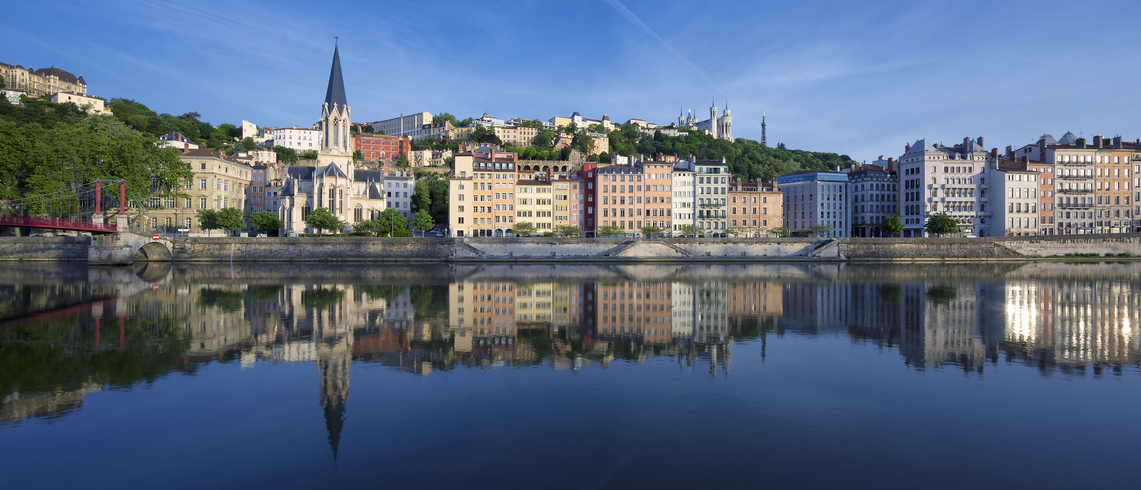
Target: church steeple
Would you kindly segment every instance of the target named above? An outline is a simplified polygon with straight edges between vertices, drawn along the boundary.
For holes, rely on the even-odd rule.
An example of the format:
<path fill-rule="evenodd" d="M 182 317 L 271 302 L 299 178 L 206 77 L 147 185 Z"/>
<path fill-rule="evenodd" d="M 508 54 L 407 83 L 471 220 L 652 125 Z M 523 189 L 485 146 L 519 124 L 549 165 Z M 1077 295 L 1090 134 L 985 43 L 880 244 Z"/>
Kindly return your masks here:
<path fill-rule="evenodd" d="M 336 105 L 344 108 L 347 104 L 339 57 L 339 47 L 335 43 L 335 47 L 331 70 L 325 99 L 325 103 L 331 106 Z"/>
<path fill-rule="evenodd" d="M 335 45 L 334 53 L 325 100 L 323 104 L 321 122 L 322 137 L 320 152 L 338 155 L 353 154 L 352 142 L 350 134 L 350 111 L 345 93 L 339 57 L 339 46 Z"/>

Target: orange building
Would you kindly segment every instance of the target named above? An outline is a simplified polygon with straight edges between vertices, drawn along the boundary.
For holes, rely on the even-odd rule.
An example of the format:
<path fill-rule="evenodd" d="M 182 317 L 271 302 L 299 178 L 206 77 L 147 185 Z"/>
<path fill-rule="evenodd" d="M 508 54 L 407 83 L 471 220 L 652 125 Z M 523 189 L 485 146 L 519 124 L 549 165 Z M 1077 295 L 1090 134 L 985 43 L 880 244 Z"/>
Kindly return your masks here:
<path fill-rule="evenodd" d="M 730 182 L 728 191 L 729 203 L 728 225 L 732 227 L 749 228 L 743 235 L 747 236 L 754 236 L 761 233 L 768 229 L 783 227 L 783 194 L 772 183 Z"/>

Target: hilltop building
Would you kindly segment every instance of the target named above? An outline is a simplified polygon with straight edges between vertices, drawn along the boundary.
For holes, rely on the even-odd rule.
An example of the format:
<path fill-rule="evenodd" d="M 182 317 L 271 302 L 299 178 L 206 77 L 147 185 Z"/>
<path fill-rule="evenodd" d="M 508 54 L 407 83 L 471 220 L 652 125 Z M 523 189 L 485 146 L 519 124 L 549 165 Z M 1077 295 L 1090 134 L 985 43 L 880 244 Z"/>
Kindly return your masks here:
<path fill-rule="evenodd" d="M 76 76 L 64 70 L 55 67 L 36 69 L 30 67 L 25 68 L 18 64 L 14 66 L 0 62 L 0 75 L 4 78 L 7 89 L 23 92 L 30 97 L 37 98 L 47 95 L 52 95 L 62 92 L 71 93 L 75 95 L 87 95 L 87 85 L 82 76 Z"/>
<path fill-rule="evenodd" d="M 702 121 L 698 121 L 692 110 L 686 115 L 679 115 L 678 122 L 678 126 L 687 128 L 708 131 L 715 139 L 722 139 L 730 141 L 734 141 L 732 134 L 732 117 L 726 101 L 726 103 L 723 116 L 718 117 L 718 110 L 714 102 L 709 109 L 710 113 L 710 118 Z"/>

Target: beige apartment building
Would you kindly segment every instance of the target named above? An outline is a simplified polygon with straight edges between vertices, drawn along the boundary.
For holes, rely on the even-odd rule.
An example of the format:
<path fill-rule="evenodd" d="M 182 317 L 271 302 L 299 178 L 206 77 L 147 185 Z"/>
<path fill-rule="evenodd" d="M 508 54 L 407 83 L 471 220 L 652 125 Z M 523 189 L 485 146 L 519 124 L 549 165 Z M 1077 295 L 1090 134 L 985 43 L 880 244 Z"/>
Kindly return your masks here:
<path fill-rule="evenodd" d="M 245 210 L 246 190 L 253 178 L 253 169 L 245 163 L 231 159 L 213 150 L 202 149 L 189 151 L 180 155 L 180 159 L 189 165 L 194 174 L 187 187 L 181 190 L 181 197 L 152 197 L 148 199 L 146 217 L 136 229 L 147 232 L 187 233 L 191 236 L 221 236 L 225 231 L 216 230 L 209 232 L 202 230 L 196 216 L 198 210 L 208 209 L 217 210 L 228 207 Z"/>

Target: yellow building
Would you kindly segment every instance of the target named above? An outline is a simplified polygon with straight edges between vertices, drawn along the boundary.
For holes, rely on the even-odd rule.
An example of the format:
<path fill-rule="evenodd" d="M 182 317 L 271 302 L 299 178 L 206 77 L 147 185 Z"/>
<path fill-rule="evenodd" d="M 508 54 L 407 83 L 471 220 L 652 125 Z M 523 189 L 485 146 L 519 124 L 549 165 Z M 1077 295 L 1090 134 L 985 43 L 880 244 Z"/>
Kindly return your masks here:
<path fill-rule="evenodd" d="M 66 71 L 54 67 L 37 69 L 25 68 L 18 64 L 14 66 L 0 62 L 0 75 L 4 78 L 7 89 L 25 92 L 28 96 L 36 98 L 61 92 L 69 92 L 85 96 L 87 92 L 87 86 L 82 76 L 78 77 Z"/>
<path fill-rule="evenodd" d="M 538 180 L 519 180 L 516 184 L 516 201 L 515 206 L 516 212 L 515 223 L 532 223 L 540 234 L 553 231 L 554 227 L 553 212 L 553 195 L 551 182 Z"/>
<path fill-rule="evenodd" d="M 558 229 L 559 226 L 570 226 L 572 223 L 571 216 L 572 212 L 571 207 L 572 181 L 565 179 L 555 180 L 551 185 L 552 191 L 552 221 L 554 229 Z"/>

